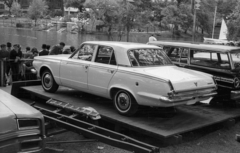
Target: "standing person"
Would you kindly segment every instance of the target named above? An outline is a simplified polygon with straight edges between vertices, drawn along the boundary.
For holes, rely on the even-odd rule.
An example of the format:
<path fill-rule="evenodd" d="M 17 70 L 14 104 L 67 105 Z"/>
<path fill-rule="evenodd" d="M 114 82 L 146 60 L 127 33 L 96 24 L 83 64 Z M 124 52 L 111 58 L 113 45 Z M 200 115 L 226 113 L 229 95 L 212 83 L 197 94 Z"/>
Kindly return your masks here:
<path fill-rule="evenodd" d="M 4 83 L 3 81 L 3 86 L 6 86 L 7 82 L 6 69 L 7 67 L 6 62 L 6 58 L 7 60 L 9 56 L 9 52 L 8 52 L 5 44 L 2 44 L 0 47 L 1 47 L 0 52 L 0 60 L 4 61 L 0 63 L 3 64 L 2 68 L 4 69 L 2 70 L 4 75 L 3 74 Z"/>
<path fill-rule="evenodd" d="M 39 54 L 39 56 L 44 56 L 49 54 L 49 51 L 47 51 L 47 45 L 45 44 L 42 45 L 42 50 Z"/>
<path fill-rule="evenodd" d="M 12 51 L 11 49 L 9 60 L 10 58 L 10 65 L 12 72 L 12 81 L 18 81 L 19 79 L 19 65 L 18 63 L 20 59 L 20 55 L 18 54 L 20 49 L 18 44 L 15 44 L 13 47 Z"/>
<path fill-rule="evenodd" d="M 149 42 L 156 41 L 158 40 L 154 37 L 154 34 L 152 34 L 149 38 Z"/>
<path fill-rule="evenodd" d="M 9 42 L 7 42 L 7 49 L 9 52 L 9 54 L 12 49 L 12 44 Z"/>
<path fill-rule="evenodd" d="M 55 55 L 62 54 L 63 51 L 62 51 L 65 45 L 65 43 L 61 42 L 60 41 L 59 45 L 54 46 L 51 50 L 49 54 L 50 55 Z"/>
<path fill-rule="evenodd" d="M 24 55 L 24 58 L 29 58 L 27 57 L 31 56 L 32 52 L 31 54 L 31 50 L 30 47 L 26 47 L 26 51 Z"/>
<path fill-rule="evenodd" d="M 11 76 L 11 74 L 10 71 L 11 73 L 10 69 L 11 71 L 10 62 L 8 60 L 9 60 L 9 56 L 6 60 L 7 60 L 6 64 L 6 69 L 7 79 L 10 80 Z M 7 46 L 8 55 L 10 56 L 10 53 L 12 49 L 12 44 L 9 42 L 8 41 L 6 46 Z M 9 85 L 11 81 L 8 81 L 8 83 Z"/>
<path fill-rule="evenodd" d="M 26 47 L 26 53 L 30 53 L 31 49 L 30 47 Z"/>
<path fill-rule="evenodd" d="M 71 53 L 75 52 L 76 50 L 74 46 L 70 46 L 70 49 Z"/>
<path fill-rule="evenodd" d="M 50 45 L 46 45 L 46 49 L 49 53 L 51 46 Z"/>
<path fill-rule="evenodd" d="M 2 44 L 0 47 L 0 59 L 3 60 L 3 59 L 6 60 L 9 56 L 9 51 L 8 53 L 7 48 L 5 44 Z"/>

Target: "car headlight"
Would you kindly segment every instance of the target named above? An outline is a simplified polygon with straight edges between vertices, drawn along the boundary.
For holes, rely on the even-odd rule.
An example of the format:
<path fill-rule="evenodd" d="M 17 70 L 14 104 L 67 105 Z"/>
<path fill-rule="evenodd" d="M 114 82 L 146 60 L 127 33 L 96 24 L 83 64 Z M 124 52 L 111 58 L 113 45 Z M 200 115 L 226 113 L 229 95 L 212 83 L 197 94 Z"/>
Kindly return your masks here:
<path fill-rule="evenodd" d="M 33 129 L 40 128 L 40 121 L 37 119 L 19 119 L 17 120 L 18 124 L 18 128 L 19 130 L 28 129 Z"/>

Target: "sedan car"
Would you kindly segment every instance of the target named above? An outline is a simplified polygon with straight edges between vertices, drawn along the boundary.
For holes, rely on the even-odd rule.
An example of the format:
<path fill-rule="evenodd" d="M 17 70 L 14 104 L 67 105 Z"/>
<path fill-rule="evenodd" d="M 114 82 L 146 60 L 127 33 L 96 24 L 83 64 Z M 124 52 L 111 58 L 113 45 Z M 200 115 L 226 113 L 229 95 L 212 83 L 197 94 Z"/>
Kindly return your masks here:
<path fill-rule="evenodd" d="M 187 104 L 193 104 L 199 101 L 208 99 L 216 94 L 216 86 L 212 76 L 204 73 L 177 67 L 171 61 L 162 50 L 160 47 L 137 43 L 118 42 L 98 41 L 88 41 L 90 42 L 85 42 L 71 55 L 55 55 L 35 58 L 33 64 L 42 80 L 42 86 L 45 91 L 50 92 L 54 92 L 58 90 L 59 85 L 76 89 L 85 92 L 93 94 L 113 100 L 115 108 L 120 114 L 129 116 L 136 113 L 139 105 L 155 107 L 170 107 Z"/>
<path fill-rule="evenodd" d="M 43 152 L 44 146 L 45 131 L 43 115 L 40 112 L 24 102 L 1 90 L 0 91 L 0 147 L 0 153 L 38 153 Z"/>

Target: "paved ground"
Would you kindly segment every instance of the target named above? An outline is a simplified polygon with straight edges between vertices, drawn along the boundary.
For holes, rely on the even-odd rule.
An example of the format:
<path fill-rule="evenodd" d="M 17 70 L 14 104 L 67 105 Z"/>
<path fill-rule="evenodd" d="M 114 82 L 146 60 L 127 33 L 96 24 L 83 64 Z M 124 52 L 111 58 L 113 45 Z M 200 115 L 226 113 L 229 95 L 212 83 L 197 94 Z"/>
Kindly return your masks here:
<path fill-rule="evenodd" d="M 182 144 L 174 145 L 160 148 L 160 153 L 240 153 L 240 145 L 235 139 L 235 135 L 239 133 L 240 135 L 240 124 L 238 121 L 233 127 L 229 128 L 225 128 L 208 133 L 204 132 L 190 133 L 187 138 Z M 58 149 L 63 149 L 63 153 L 127 153 L 127 151 L 122 150 L 105 144 L 100 142 L 92 142 L 88 143 L 63 144 L 45 145 L 48 147 Z M 74 140 L 79 140 L 84 139 L 82 136 L 71 132 L 67 132 L 53 137 L 47 138 L 47 142 L 61 141 Z M 10 92 L 11 87 L 0 87 L 0 89 Z M 54 151 L 45 150 L 44 153 L 54 153 Z M 160 143 L 159 146 L 163 146 Z"/>

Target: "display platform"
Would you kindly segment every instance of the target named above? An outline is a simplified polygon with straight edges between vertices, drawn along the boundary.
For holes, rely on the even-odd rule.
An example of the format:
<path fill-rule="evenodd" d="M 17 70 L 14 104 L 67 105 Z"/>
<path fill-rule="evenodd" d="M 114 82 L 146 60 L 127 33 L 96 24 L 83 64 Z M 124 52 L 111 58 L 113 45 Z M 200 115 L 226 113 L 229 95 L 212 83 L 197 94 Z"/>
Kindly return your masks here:
<path fill-rule="evenodd" d="M 118 114 L 110 100 L 88 94 L 75 90 L 63 87 L 60 87 L 56 93 L 49 93 L 44 91 L 41 86 L 31 86 L 21 87 L 23 90 L 43 99 L 47 100 L 51 98 L 61 101 L 70 103 L 78 107 L 92 107 L 100 113 L 102 120 L 106 120 L 117 125 L 121 127 L 127 128 L 152 137 L 159 139 L 168 138 L 208 126 L 227 121 L 235 118 L 240 117 L 240 108 L 214 108 L 210 106 L 206 105 L 186 106 L 177 107 L 174 114 L 171 116 L 165 114 L 168 112 L 158 112 L 162 109 L 155 110 L 157 109 L 150 108 L 147 110 L 141 110 L 136 116 L 130 117 L 126 117 Z"/>

